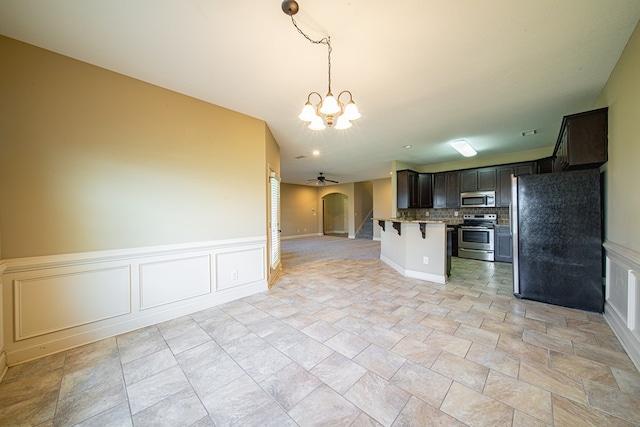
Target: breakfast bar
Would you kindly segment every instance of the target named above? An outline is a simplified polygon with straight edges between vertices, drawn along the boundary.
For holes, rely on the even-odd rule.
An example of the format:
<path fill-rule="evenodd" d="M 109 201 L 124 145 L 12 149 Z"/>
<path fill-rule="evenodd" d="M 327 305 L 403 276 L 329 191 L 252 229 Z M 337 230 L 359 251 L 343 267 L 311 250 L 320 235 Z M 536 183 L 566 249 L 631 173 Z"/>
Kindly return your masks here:
<path fill-rule="evenodd" d="M 381 228 L 381 252 L 380 259 L 404 276 L 444 284 L 446 280 L 448 271 L 447 226 L 444 222 L 440 221 L 415 220 L 403 218 L 373 218 Z"/>

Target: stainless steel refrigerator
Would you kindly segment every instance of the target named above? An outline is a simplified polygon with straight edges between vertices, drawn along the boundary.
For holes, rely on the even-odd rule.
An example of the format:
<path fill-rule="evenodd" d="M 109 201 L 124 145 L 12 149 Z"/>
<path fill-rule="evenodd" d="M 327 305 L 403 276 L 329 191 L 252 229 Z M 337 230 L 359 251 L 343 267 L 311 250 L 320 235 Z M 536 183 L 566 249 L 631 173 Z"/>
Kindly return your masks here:
<path fill-rule="evenodd" d="M 513 259 L 514 295 L 519 298 L 529 299 L 562 306 L 596 312 L 603 312 L 604 306 L 602 237 L 602 206 L 600 173 L 598 169 L 512 177 L 511 225 L 513 238 Z"/>

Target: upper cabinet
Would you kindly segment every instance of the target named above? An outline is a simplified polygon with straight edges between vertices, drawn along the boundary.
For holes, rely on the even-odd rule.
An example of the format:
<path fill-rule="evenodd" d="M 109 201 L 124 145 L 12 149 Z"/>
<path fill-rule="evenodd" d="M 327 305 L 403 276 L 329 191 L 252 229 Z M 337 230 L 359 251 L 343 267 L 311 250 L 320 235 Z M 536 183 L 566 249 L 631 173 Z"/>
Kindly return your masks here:
<path fill-rule="evenodd" d="M 608 108 L 603 108 L 564 117 L 554 152 L 555 161 L 552 169 L 556 172 L 579 169 L 596 168 L 608 161 Z"/>
<path fill-rule="evenodd" d="M 497 167 L 497 169 L 496 207 L 509 207 L 511 200 L 512 185 L 511 176 L 531 175 L 536 172 L 536 162 L 525 162 Z"/>
<path fill-rule="evenodd" d="M 465 170 L 460 172 L 460 192 L 491 191 L 496 190 L 496 167 L 489 167 L 487 168 Z"/>
<path fill-rule="evenodd" d="M 397 209 L 431 208 L 433 206 L 432 189 L 432 174 L 428 173 L 421 173 L 411 170 L 402 170 L 397 172 Z"/>
<path fill-rule="evenodd" d="M 416 208 L 418 204 L 418 173 L 411 170 L 401 170 L 397 172 L 397 208 L 399 209 Z"/>
<path fill-rule="evenodd" d="M 433 181 L 433 208 L 456 208 L 460 207 L 460 183 L 461 173 L 456 171 L 457 172 L 450 172 L 434 174 Z"/>

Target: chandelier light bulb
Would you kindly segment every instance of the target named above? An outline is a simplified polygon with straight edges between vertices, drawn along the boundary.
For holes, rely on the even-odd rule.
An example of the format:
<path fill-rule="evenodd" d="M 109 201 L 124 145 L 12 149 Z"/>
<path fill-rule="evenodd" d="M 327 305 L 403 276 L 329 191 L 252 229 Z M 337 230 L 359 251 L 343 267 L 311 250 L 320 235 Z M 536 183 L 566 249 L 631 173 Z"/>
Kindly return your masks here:
<path fill-rule="evenodd" d="M 352 126 L 352 124 L 346 116 L 347 115 L 343 114 L 338 117 L 336 124 L 335 129 L 340 129 L 338 130 L 346 129 Z"/>
<path fill-rule="evenodd" d="M 337 101 L 330 91 L 326 96 L 322 103 L 320 110 L 321 113 L 326 115 L 339 113 L 341 109 Z"/>
<path fill-rule="evenodd" d="M 324 130 L 326 127 L 321 117 L 316 115 L 313 119 L 309 125 L 309 129 L 320 131 L 320 130 Z"/>
<path fill-rule="evenodd" d="M 348 120 L 356 120 L 361 117 L 361 114 L 360 114 L 354 101 L 350 100 L 347 104 L 344 111 L 344 117 L 345 115 Z"/>
<path fill-rule="evenodd" d="M 315 117 L 317 117 L 315 109 L 311 103 L 311 102 L 307 101 L 304 106 L 299 116 L 298 116 L 300 120 L 307 122 L 312 122 Z"/>

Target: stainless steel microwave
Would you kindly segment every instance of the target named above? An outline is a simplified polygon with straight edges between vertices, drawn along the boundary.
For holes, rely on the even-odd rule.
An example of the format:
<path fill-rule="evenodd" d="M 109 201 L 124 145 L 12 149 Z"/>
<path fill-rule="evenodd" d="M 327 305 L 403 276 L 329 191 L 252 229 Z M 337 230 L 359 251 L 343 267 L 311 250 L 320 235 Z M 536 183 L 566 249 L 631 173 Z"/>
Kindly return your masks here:
<path fill-rule="evenodd" d="M 461 193 L 461 207 L 495 207 L 495 191 L 484 191 L 480 192 L 469 192 Z"/>

